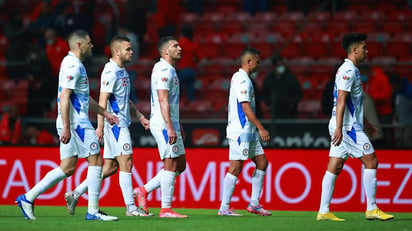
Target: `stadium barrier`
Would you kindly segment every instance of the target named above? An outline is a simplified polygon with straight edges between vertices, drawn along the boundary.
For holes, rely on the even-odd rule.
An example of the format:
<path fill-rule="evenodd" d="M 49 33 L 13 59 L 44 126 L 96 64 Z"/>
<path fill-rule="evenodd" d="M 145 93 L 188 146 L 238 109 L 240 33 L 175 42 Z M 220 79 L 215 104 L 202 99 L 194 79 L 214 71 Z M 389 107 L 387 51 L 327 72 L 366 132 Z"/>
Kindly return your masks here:
<path fill-rule="evenodd" d="M 299 210 L 314 211 L 318 210 L 320 198 L 322 178 L 325 172 L 328 159 L 328 150 L 286 149 L 265 149 L 270 164 L 267 171 L 260 201 L 267 209 L 276 210 Z M 222 192 L 223 180 L 229 166 L 228 157 L 228 149 L 224 148 L 186 148 L 187 170 L 177 178 L 173 203 L 174 207 L 218 209 Z M 49 170 L 59 165 L 59 147 L 3 147 L 0 150 L 0 167 L 2 175 L 0 179 L 0 190 L 1 195 L 0 204 L 5 205 L 12 205 L 17 196 L 33 187 Z M 379 161 L 377 200 L 379 207 L 388 212 L 412 212 L 412 152 L 408 150 L 377 150 Z M 362 185 L 362 165 L 360 161 L 349 159 L 337 181 L 331 207 L 332 211 L 364 211 L 366 207 L 364 193 Z M 134 148 L 134 154 L 133 182 L 135 186 L 143 184 L 154 176 L 158 170 L 162 168 L 162 163 L 159 159 L 157 148 Z M 74 175 L 58 184 L 41 195 L 36 201 L 36 205 L 48 205 L 65 206 L 64 192 L 70 191 L 86 177 L 87 171 L 87 162 L 81 158 L 78 163 L 78 167 Z M 232 206 L 236 209 L 246 209 L 251 193 L 251 181 L 255 164 L 249 161 L 244 163 L 244 167 L 233 195 Z M 116 174 L 110 178 L 103 180 L 100 206 L 124 206 L 123 199 Z M 149 197 L 149 207 L 160 207 L 160 190 L 156 190 Z M 87 205 L 87 195 L 83 195 L 79 202 L 80 207 Z"/>

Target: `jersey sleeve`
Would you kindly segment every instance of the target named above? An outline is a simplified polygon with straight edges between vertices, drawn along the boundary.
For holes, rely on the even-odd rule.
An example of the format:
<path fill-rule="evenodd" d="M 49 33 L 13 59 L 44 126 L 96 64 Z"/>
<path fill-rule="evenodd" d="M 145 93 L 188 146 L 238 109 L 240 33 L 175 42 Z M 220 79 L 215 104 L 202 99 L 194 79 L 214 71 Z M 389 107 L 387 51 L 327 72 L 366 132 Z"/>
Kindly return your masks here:
<path fill-rule="evenodd" d="M 170 87 L 173 80 L 173 76 L 171 71 L 169 68 L 165 67 L 163 68 L 161 68 L 155 72 L 156 84 L 155 88 L 157 89 L 155 90 L 170 90 Z"/>
<path fill-rule="evenodd" d="M 102 73 L 101 76 L 101 85 L 100 92 L 114 93 L 113 92 L 114 87 L 116 80 L 116 76 L 114 71 L 107 68 L 105 68 Z"/>
<path fill-rule="evenodd" d="M 251 88 L 250 81 L 244 78 L 239 78 L 237 82 L 236 80 L 234 84 L 235 86 L 235 92 L 238 102 L 250 102 L 251 100 Z"/>
<path fill-rule="evenodd" d="M 69 89 L 75 89 L 77 85 L 77 82 L 81 80 L 80 69 L 81 68 L 77 65 L 71 64 L 67 65 L 67 63 L 66 63 L 62 65 L 62 67 L 63 75 L 61 79 L 61 87 Z"/>
<path fill-rule="evenodd" d="M 355 80 L 355 71 L 352 69 L 347 69 L 345 70 L 339 71 L 336 77 L 336 82 L 338 91 L 339 90 L 345 90 L 343 91 L 351 92 L 351 89 Z"/>

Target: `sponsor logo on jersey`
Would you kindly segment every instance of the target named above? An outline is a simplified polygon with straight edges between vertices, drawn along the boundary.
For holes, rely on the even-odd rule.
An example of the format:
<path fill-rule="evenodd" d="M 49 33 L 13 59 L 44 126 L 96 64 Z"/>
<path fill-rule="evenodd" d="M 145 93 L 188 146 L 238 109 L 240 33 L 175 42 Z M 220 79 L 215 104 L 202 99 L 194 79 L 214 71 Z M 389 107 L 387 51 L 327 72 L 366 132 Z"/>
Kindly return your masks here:
<path fill-rule="evenodd" d="M 74 77 L 70 75 L 66 77 L 68 81 L 69 80 L 73 80 L 74 78 Z"/>
<path fill-rule="evenodd" d="M 242 95 L 247 94 L 247 90 L 242 90 L 241 93 Z"/>
<path fill-rule="evenodd" d="M 109 81 L 105 80 L 104 79 L 103 84 L 104 86 L 108 86 L 109 85 Z"/>
<path fill-rule="evenodd" d="M 348 76 L 343 76 L 343 80 L 350 80 L 350 77 Z"/>
<path fill-rule="evenodd" d="M 168 81 L 168 78 L 167 77 L 163 77 L 162 76 L 161 81 L 166 82 Z"/>

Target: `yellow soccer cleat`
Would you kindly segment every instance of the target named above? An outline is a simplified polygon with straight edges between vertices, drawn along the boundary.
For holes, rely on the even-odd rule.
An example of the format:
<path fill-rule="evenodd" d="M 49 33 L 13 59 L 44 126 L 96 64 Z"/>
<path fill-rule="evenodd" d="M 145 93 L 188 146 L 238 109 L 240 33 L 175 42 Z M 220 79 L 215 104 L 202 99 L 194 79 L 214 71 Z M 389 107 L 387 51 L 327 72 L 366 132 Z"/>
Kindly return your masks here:
<path fill-rule="evenodd" d="M 394 218 L 394 216 L 389 214 L 387 214 L 378 208 L 375 209 L 371 211 L 367 211 L 365 212 L 365 216 L 367 220 L 379 220 L 384 221 L 389 220 Z"/>
<path fill-rule="evenodd" d="M 331 212 L 324 214 L 318 213 L 317 216 L 316 220 L 321 221 L 345 221 L 345 219 L 342 219 L 337 217 L 332 213 Z"/>

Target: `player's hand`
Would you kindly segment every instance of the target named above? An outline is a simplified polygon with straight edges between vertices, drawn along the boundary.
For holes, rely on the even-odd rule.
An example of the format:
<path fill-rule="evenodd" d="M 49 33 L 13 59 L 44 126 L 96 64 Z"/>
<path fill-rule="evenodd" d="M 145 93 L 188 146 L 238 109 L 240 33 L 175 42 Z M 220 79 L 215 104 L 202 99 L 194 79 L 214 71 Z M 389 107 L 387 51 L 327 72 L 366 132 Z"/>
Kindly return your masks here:
<path fill-rule="evenodd" d="M 260 132 L 259 133 L 261 138 L 264 143 L 265 141 L 265 143 L 270 141 L 270 136 L 267 130 L 266 129 L 262 129 L 258 131 Z"/>
<path fill-rule="evenodd" d="M 172 129 L 168 129 L 167 132 L 169 139 L 169 144 L 175 144 L 177 141 L 177 135 L 173 128 Z"/>
<path fill-rule="evenodd" d="M 369 122 L 365 122 L 367 123 L 364 123 L 364 129 L 367 134 L 371 137 L 374 137 L 376 134 L 378 130 L 377 128 L 370 123 Z"/>
<path fill-rule="evenodd" d="M 62 143 L 66 144 L 70 141 L 71 137 L 71 133 L 69 128 L 64 128 L 63 127 L 62 132 L 59 138 Z"/>
<path fill-rule="evenodd" d="M 337 146 L 339 146 L 341 143 L 343 138 L 342 131 L 343 130 L 337 129 L 336 129 L 332 138 L 332 145 Z"/>
<path fill-rule="evenodd" d="M 146 129 L 145 130 L 151 129 L 150 128 L 150 121 L 147 119 L 143 117 L 140 121 L 142 126 Z"/>
<path fill-rule="evenodd" d="M 111 125 L 118 124 L 119 122 L 119 121 L 118 117 L 110 113 L 106 112 L 105 111 L 104 115 L 106 119 L 109 123 Z"/>
<path fill-rule="evenodd" d="M 98 140 L 100 143 L 103 139 L 104 133 L 103 128 L 98 127 L 96 130 L 96 135 L 98 136 Z"/>

